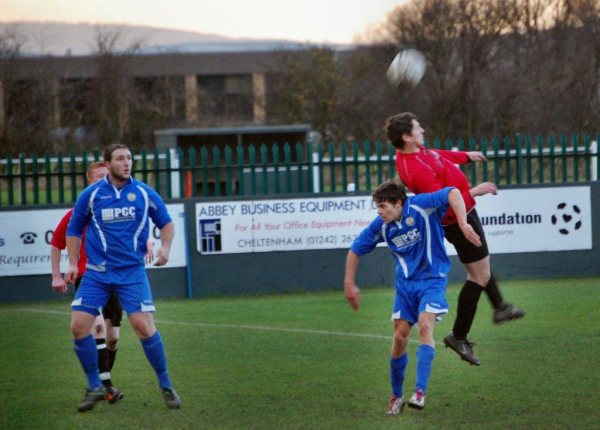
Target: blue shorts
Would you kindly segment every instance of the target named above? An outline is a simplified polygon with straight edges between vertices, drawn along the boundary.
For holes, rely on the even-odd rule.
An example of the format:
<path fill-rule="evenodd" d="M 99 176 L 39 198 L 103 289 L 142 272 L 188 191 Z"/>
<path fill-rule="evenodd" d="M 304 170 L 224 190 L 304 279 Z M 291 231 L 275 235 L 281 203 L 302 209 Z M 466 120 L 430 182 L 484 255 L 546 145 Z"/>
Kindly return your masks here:
<path fill-rule="evenodd" d="M 405 320 L 414 325 L 418 322 L 418 317 L 421 312 L 427 312 L 436 314 L 437 316 L 448 313 L 448 306 L 445 295 L 448 281 L 447 277 L 443 278 L 435 278 L 423 280 L 410 280 L 402 279 L 396 282 L 396 291 L 391 320 L 396 320 L 400 319 Z"/>
<path fill-rule="evenodd" d="M 155 309 L 149 284 L 144 266 L 122 269 L 108 273 L 86 270 L 71 306 L 73 311 L 81 311 L 96 315 L 101 313 L 111 294 L 116 293 L 124 310 L 129 314 L 140 312 L 153 312 Z"/>

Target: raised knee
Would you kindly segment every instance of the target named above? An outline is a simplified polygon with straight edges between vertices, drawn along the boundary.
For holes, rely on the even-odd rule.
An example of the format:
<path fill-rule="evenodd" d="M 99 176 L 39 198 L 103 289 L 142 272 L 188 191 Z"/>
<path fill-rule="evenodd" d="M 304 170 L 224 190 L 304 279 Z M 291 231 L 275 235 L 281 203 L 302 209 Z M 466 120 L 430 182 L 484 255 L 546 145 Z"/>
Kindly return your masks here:
<path fill-rule="evenodd" d="M 106 344 L 108 349 L 113 351 L 117 349 L 118 343 L 119 338 L 112 338 L 108 339 L 107 337 L 106 342 Z"/>

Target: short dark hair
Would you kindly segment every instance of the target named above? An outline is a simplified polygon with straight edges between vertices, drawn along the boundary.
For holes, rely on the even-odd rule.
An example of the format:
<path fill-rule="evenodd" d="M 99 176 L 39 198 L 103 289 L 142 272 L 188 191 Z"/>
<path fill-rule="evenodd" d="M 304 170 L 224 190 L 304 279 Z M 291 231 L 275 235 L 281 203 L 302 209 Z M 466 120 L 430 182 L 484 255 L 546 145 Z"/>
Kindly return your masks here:
<path fill-rule="evenodd" d="M 112 158 L 112 155 L 115 150 L 121 149 L 125 149 L 131 152 L 130 148 L 123 144 L 118 143 L 114 143 L 105 148 L 103 152 L 103 157 L 105 162 L 110 162 Z"/>
<path fill-rule="evenodd" d="M 404 112 L 392 116 L 388 118 L 384 129 L 389 143 L 398 149 L 402 149 L 404 146 L 403 134 L 411 134 L 413 126 L 412 120 L 417 120 L 416 115 L 410 112 Z"/>
<path fill-rule="evenodd" d="M 399 200 L 404 204 L 407 198 L 406 189 L 405 185 L 399 180 L 388 180 L 378 186 L 376 190 L 372 194 L 373 201 L 377 204 L 385 202 L 395 203 Z"/>

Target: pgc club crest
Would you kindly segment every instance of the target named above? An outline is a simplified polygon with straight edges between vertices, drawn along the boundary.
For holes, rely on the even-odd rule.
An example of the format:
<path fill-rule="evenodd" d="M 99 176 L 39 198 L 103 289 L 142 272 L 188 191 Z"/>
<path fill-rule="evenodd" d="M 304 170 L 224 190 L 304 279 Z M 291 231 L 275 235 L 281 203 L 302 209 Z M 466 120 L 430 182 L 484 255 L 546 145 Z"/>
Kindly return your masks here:
<path fill-rule="evenodd" d="M 415 223 L 415 221 L 413 217 L 409 216 L 405 218 L 405 224 L 410 227 L 411 225 L 412 227 Z"/>
<path fill-rule="evenodd" d="M 556 212 L 551 217 L 551 221 L 552 225 L 557 226 L 560 234 L 567 235 L 581 228 L 582 224 L 582 216 L 580 208 L 574 204 L 572 205 L 564 202 L 557 205 Z"/>

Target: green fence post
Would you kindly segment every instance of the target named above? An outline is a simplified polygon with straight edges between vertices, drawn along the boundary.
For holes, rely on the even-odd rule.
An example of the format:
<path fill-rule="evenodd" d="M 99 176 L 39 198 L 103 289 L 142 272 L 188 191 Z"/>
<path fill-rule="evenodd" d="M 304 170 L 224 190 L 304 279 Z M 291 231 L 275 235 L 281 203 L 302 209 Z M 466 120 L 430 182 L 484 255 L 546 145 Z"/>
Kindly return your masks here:
<path fill-rule="evenodd" d="M 488 141 L 485 137 L 483 138 L 482 138 L 480 142 L 481 146 L 481 151 L 483 155 L 487 158 L 488 142 Z M 483 163 L 482 168 L 482 182 L 487 182 L 488 180 L 488 166 L 487 161 Z M 478 181 L 473 182 L 476 184 L 477 182 Z"/>
<path fill-rule="evenodd" d="M 35 153 L 32 156 L 32 169 L 33 191 L 33 201 L 36 205 L 40 204 L 39 191 L 38 159 Z"/>
<path fill-rule="evenodd" d="M 591 162 L 591 151 L 590 144 L 591 140 L 590 135 L 586 133 L 583 137 L 584 147 L 584 153 L 585 155 L 584 160 L 585 180 L 590 182 L 591 178 L 591 168 L 590 170 L 591 165 L 590 160 Z"/>
<path fill-rule="evenodd" d="M 180 178 L 179 183 L 179 194 L 180 198 L 182 197 L 186 197 L 186 191 L 187 176 L 192 173 L 188 165 L 187 169 L 184 162 L 185 160 L 185 156 L 184 152 L 182 148 L 177 148 L 177 155 L 180 161 L 178 173 Z"/>
<path fill-rule="evenodd" d="M 318 192 L 324 192 L 324 152 L 323 145 L 324 144 L 321 143 L 317 144 L 317 146 L 318 162 L 317 160 L 318 166 L 318 175 L 319 183 Z"/>
<path fill-rule="evenodd" d="M 452 150 L 453 144 L 452 139 L 448 138 L 445 141 L 445 149 L 448 150 Z"/>
<path fill-rule="evenodd" d="M 57 159 L 58 180 L 59 200 L 60 203 L 65 203 L 64 188 L 64 166 L 63 157 L 62 153 L 59 152 Z"/>
<path fill-rule="evenodd" d="M 555 168 L 555 139 L 553 135 L 550 135 L 549 140 L 549 151 L 550 173 L 550 183 L 555 183 L 556 181 Z"/>
<path fill-rule="evenodd" d="M 341 172 L 341 178 L 343 190 L 348 190 L 348 186 L 347 163 L 347 146 L 345 142 L 342 142 L 340 148 L 340 156 L 341 160 L 340 164 Z"/>
<path fill-rule="evenodd" d="M 47 151 L 44 155 L 44 160 L 45 166 L 44 164 L 45 178 L 45 187 L 46 203 L 52 203 L 52 188 L 51 163 L 50 156 Z"/>
<path fill-rule="evenodd" d="M 154 188 L 157 192 L 162 195 L 161 185 L 160 170 L 160 156 L 158 148 L 154 148 L 153 153 L 153 163 L 152 167 L 154 179 Z"/>
<path fill-rule="evenodd" d="M 336 192 L 335 158 L 335 151 L 333 142 L 328 143 L 329 163 L 328 162 L 329 171 L 329 178 L 330 186 L 329 192 Z"/>
<path fill-rule="evenodd" d="M 290 194 L 292 190 L 291 167 L 291 147 L 287 141 L 284 145 L 284 161 L 286 170 L 285 171 L 285 192 Z"/>
<path fill-rule="evenodd" d="M 233 152 L 230 145 L 226 145 L 224 148 L 225 170 L 226 174 L 226 196 L 233 196 L 233 175 L 232 168 L 233 170 L 232 152 Z"/>
<path fill-rule="evenodd" d="M 567 169 L 568 165 L 568 160 L 567 153 L 568 141 L 565 135 L 561 134 L 559 137 L 561 145 L 561 163 L 562 181 L 563 183 L 568 181 L 568 173 Z"/>
<path fill-rule="evenodd" d="M 26 175 L 25 154 L 20 152 L 19 157 L 19 171 L 20 193 L 20 202 L 23 206 L 27 204 L 27 188 Z"/>
<path fill-rule="evenodd" d="M 206 197 L 210 195 L 209 192 L 209 187 L 208 164 L 208 150 L 206 146 L 202 146 L 200 150 L 200 164 L 202 180 L 202 196 Z"/>
<path fill-rule="evenodd" d="M 70 154 L 70 163 L 69 172 L 71 187 L 71 198 L 70 202 L 72 203 L 76 201 L 77 197 L 77 176 L 78 171 L 77 166 L 75 154 L 72 151 Z"/>
<path fill-rule="evenodd" d="M 499 151 L 500 143 L 499 136 L 495 136 L 493 139 L 493 143 L 494 163 L 494 182 L 496 185 L 500 185 L 500 171 L 499 173 L 500 168 Z"/>
<path fill-rule="evenodd" d="M 376 163 L 376 177 L 377 185 L 381 184 L 383 181 L 383 162 L 382 160 L 383 156 L 382 152 L 383 150 L 382 145 L 380 141 L 376 141 L 375 143 Z"/>
<path fill-rule="evenodd" d="M 516 155 L 516 161 L 515 159 L 516 167 L 516 178 L 517 184 L 522 184 L 522 152 L 521 154 L 522 148 L 522 137 L 519 133 L 516 137 L 516 149 L 515 147 Z"/>
<path fill-rule="evenodd" d="M 172 191 L 171 168 L 171 153 L 169 149 L 167 149 L 169 148 L 165 149 L 165 166 L 164 170 L 166 173 L 166 192 L 167 198 L 171 199 L 173 194 Z M 159 161 L 159 165 L 160 167 L 160 163 Z"/>
<path fill-rule="evenodd" d="M 512 182 L 512 177 L 511 154 L 511 142 L 509 137 L 505 137 L 504 139 L 505 157 L 504 156 L 505 162 L 505 168 L 506 182 L 509 186 Z"/>
<path fill-rule="evenodd" d="M 213 150 L 213 160 L 214 182 L 215 196 L 222 196 L 221 187 L 221 169 L 220 171 L 221 163 L 220 147 L 214 145 Z"/>
<path fill-rule="evenodd" d="M 532 144 L 531 137 L 532 136 L 528 135 L 525 137 L 526 155 L 526 159 L 525 157 L 526 163 L 527 183 L 531 185 L 533 181 L 532 178 Z"/>
<path fill-rule="evenodd" d="M 7 161 L 7 166 L 6 170 L 7 176 L 7 185 L 8 201 L 8 205 L 14 205 L 14 175 L 13 168 L 12 153 L 8 152 L 6 159 Z"/>
<path fill-rule="evenodd" d="M 358 191 L 362 188 L 360 184 L 359 158 L 359 149 L 357 141 L 352 143 L 353 161 L 353 174 L 355 186 L 355 191 L 359 192 Z"/>
<path fill-rule="evenodd" d="M 537 156 L 538 162 L 538 181 L 540 184 L 545 182 L 544 181 L 544 138 L 539 135 L 536 138 L 537 148 L 538 152 Z"/>
<path fill-rule="evenodd" d="M 313 147 L 313 143 L 310 138 L 307 142 L 307 149 L 308 171 L 308 183 L 309 191 L 314 191 L 314 170 Z M 275 166 L 278 166 L 278 161 L 274 161 Z"/>
<path fill-rule="evenodd" d="M 371 151 L 370 142 L 366 140 L 363 144 L 363 148 L 365 163 L 364 161 L 365 175 L 365 182 L 366 190 L 370 191 L 372 189 L 371 178 L 371 167 L 370 163 Z"/>
<path fill-rule="evenodd" d="M 396 149 L 390 144 L 386 143 L 388 159 L 388 177 L 390 178 L 394 178 L 398 175 L 396 171 L 395 159 Z"/>
<path fill-rule="evenodd" d="M 272 151 L 272 157 L 274 168 L 274 193 L 278 195 L 280 192 L 280 171 L 279 164 L 280 162 L 279 145 L 274 143 L 271 149 Z M 310 185 L 312 190 L 312 147 L 309 153 L 310 166 L 309 168 L 310 176 Z"/>
<path fill-rule="evenodd" d="M 579 160 L 578 151 L 579 143 L 579 139 L 577 134 L 572 135 L 573 154 L 573 158 L 572 156 L 573 164 L 573 177 L 575 182 L 579 182 Z"/>
<path fill-rule="evenodd" d="M 140 149 L 140 156 L 142 181 L 145 183 L 148 183 L 148 170 L 147 153 L 145 148 Z M 133 170 L 134 170 L 136 175 L 137 175 L 138 169 L 136 165 L 134 163 Z"/>
<path fill-rule="evenodd" d="M 188 149 L 188 154 L 189 166 L 191 174 L 191 190 L 189 190 L 191 197 L 197 197 L 197 192 L 196 188 L 197 186 L 197 175 L 198 175 L 196 163 L 196 152 L 194 147 L 190 146 Z"/>
<path fill-rule="evenodd" d="M 267 149 L 264 143 L 260 147 L 260 154 L 262 174 L 262 195 L 268 194 L 268 162 Z"/>
<path fill-rule="evenodd" d="M 244 195 L 245 193 L 244 167 L 244 148 L 240 143 L 236 147 L 236 151 L 238 170 L 238 195 Z"/>
<path fill-rule="evenodd" d="M 303 145 L 300 143 L 296 143 L 296 156 L 298 167 L 298 184 L 299 184 L 298 188 L 299 192 L 305 192 L 304 179 L 304 173 L 303 169 L 304 165 L 303 159 L 304 151 Z"/>
<path fill-rule="evenodd" d="M 470 180 L 471 184 L 476 184 L 478 181 L 478 177 L 477 172 L 479 167 L 478 163 L 466 163 L 464 168 L 470 170 Z M 477 147 L 477 143 L 474 137 L 468 138 L 467 148 L 464 150 L 469 151 L 476 151 Z"/>
<path fill-rule="evenodd" d="M 257 191 L 256 188 L 256 151 L 254 145 L 248 145 L 249 164 L 251 173 L 251 196 L 255 196 Z"/>

